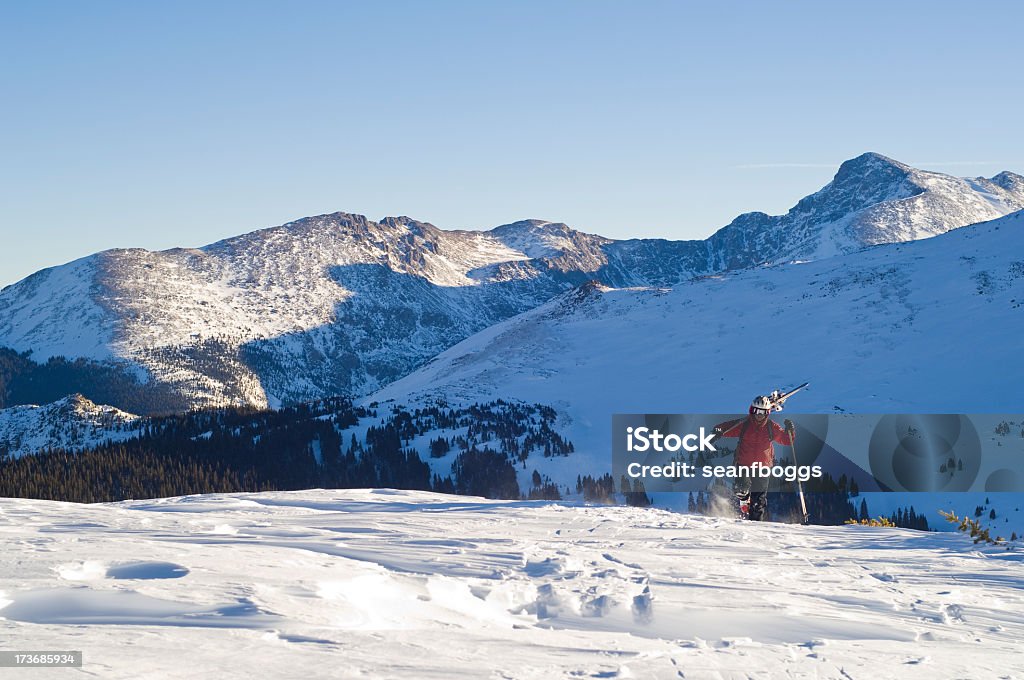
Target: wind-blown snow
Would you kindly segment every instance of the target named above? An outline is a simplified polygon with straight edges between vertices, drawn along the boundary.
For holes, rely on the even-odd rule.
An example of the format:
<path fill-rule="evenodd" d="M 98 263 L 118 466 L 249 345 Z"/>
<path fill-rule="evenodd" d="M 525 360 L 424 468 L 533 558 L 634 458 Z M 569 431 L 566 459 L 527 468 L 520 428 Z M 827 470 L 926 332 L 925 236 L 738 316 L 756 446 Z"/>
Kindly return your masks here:
<path fill-rule="evenodd" d="M 1 558 L 0 629 L 8 649 L 75 649 L 84 651 L 84 669 L 59 671 L 69 677 L 136 678 L 497 678 L 743 678 L 770 677 L 863 678 L 1006 678 L 1024 673 L 1018 647 L 1024 634 L 1024 575 L 1020 551 L 974 547 L 963 536 L 865 527 L 797 527 L 678 515 L 655 510 L 489 501 L 424 493 L 377 490 L 214 495 L 82 506 L 33 500 L 0 500 L 0 531 L 6 539 Z"/>

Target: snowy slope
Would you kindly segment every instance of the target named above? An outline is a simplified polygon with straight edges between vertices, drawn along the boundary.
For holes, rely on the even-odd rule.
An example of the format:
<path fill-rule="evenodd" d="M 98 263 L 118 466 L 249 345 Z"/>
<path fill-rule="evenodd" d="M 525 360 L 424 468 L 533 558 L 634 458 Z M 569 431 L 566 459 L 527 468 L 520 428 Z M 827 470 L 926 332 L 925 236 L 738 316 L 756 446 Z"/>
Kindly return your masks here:
<path fill-rule="evenodd" d="M 54 356 L 85 357 L 106 360 L 114 358 L 112 345 L 117 317 L 113 310 L 105 309 L 97 299 L 94 288 L 96 255 L 60 266 L 41 270 L 17 283 L 0 290 L 0 344 L 23 351 L 32 350 L 36 355 L 45 359 Z"/>
<path fill-rule="evenodd" d="M 0 453 L 5 452 L 12 457 L 35 453 L 44 448 L 56 448 L 71 451 L 93 447 L 108 441 L 119 441 L 138 436 L 140 419 L 136 416 L 108 406 L 99 406 L 77 394 L 44 406 L 19 406 L 0 410 Z"/>
<path fill-rule="evenodd" d="M 53 677 L 170 678 L 507 678 L 547 680 L 557 678 L 1006 678 L 1024 674 L 1019 645 L 1024 637 L 1024 576 L 1021 551 L 974 547 L 963 536 L 863 527 L 802 527 L 685 516 L 653 510 L 490 501 L 422 493 L 379 490 L 198 496 L 89 506 L 26 500 L 0 500 L 0 531 L 6 539 L 1 557 L 0 628 L 7 649 L 83 650 L 84 668 L 49 672 Z"/>
<path fill-rule="evenodd" d="M 560 405 L 577 423 L 574 441 L 604 449 L 609 415 L 618 412 L 745 411 L 749 398 L 768 389 L 812 380 L 812 388 L 800 394 L 798 407 L 805 412 L 832 412 L 835 406 L 850 412 L 1016 412 L 1023 396 L 1016 371 L 1024 320 L 1024 215 L 1020 213 L 916 243 L 882 246 L 818 262 L 761 268 L 705 278 L 669 289 L 615 289 L 589 284 L 459 343 L 417 372 L 372 395 L 376 401 L 437 393 L 456 401 L 509 397 L 528 402 Z"/>
<path fill-rule="evenodd" d="M 235 404 L 270 406 L 342 394 L 367 394 L 405 375 L 451 345 L 491 325 L 538 306 L 561 292 L 594 278 L 611 287 L 677 285 L 699 275 L 774 261 L 815 258 L 872 244 L 920 238 L 1024 208 L 1024 179 L 1006 172 L 989 179 L 962 179 L 917 170 L 873 153 L 845 162 L 829 186 L 799 202 L 786 216 L 744 215 L 705 241 L 610 240 L 555 223 L 529 219 L 484 232 L 448 231 L 404 217 L 372 220 L 344 213 L 318 216 L 232 238 L 201 248 L 163 251 L 112 250 L 38 273 L 0 292 L 0 344 L 42 359 L 59 354 L 121 363 L 126 370 L 174 389 L 182 409 Z"/>
<path fill-rule="evenodd" d="M 413 401 L 440 396 L 454 404 L 503 398 L 553 405 L 563 416 L 562 430 L 588 460 L 575 468 L 610 469 L 610 418 L 613 413 L 744 412 L 752 396 L 808 380 L 813 384 L 789 405 L 794 412 L 939 413 L 1020 413 L 1024 398 L 1018 370 L 1024 318 L 1024 212 L 915 243 L 882 246 L 812 263 L 766 267 L 706 278 L 669 289 L 611 289 L 592 283 L 463 341 L 420 370 L 369 397 L 375 401 Z M 540 471 L 565 485 L 576 478 L 572 467 Z"/>

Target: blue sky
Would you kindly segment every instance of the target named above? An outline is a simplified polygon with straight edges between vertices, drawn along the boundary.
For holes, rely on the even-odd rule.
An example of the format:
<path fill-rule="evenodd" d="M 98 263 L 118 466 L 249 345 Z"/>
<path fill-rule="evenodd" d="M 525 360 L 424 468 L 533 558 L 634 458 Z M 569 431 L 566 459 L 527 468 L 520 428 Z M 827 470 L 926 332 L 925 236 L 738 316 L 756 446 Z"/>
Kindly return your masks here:
<path fill-rule="evenodd" d="M 356 2 L 234 3 L 0 2 L 0 236 L 0 286 L 40 269 L 110 247 L 195 246 L 307 215 L 344 210 L 377 218 L 404 214 L 447 228 L 487 228 L 530 216 L 562 222 L 611 237 L 703 238 L 747 210 L 780 213 L 828 181 L 840 162 L 870 149 L 928 169 L 973 176 L 1024 170 L 1024 137 L 1020 129 L 1024 81 L 1019 44 L 1024 5 L 1017 2 L 670 2 Z"/>

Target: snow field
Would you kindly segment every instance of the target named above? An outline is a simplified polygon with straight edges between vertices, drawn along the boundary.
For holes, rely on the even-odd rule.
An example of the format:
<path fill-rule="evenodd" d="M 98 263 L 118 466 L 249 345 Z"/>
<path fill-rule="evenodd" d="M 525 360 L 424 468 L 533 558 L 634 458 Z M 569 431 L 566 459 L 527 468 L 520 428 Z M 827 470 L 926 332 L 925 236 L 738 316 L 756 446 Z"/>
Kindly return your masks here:
<path fill-rule="evenodd" d="M 10 649 L 82 649 L 85 668 L 61 670 L 62 677 L 147 678 L 239 677 L 378 678 L 878 678 L 998 678 L 1024 675 L 1018 647 L 1024 635 L 1024 556 L 1018 551 L 975 547 L 961 536 L 864 527 L 801 527 L 689 516 L 634 508 L 495 501 L 383 489 L 199 496 L 85 506 L 33 500 L 0 500 L 0 529 L 6 548 L 0 556 L 0 632 Z"/>

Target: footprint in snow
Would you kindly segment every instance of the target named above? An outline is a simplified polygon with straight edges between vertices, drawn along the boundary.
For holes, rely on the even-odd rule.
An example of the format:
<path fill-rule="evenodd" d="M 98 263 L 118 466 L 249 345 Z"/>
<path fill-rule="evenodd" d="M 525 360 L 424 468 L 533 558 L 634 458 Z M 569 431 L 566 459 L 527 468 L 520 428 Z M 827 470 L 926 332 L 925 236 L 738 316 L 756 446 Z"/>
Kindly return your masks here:
<path fill-rule="evenodd" d="M 153 561 L 145 561 L 143 562 L 133 562 L 111 565 L 106 571 L 106 578 L 113 579 L 128 579 L 147 580 L 170 579 L 182 578 L 190 573 L 189 569 L 181 565 L 169 562 Z"/>

